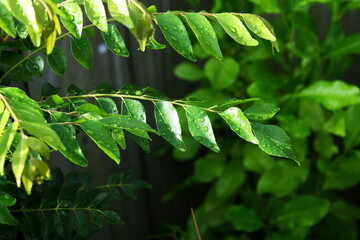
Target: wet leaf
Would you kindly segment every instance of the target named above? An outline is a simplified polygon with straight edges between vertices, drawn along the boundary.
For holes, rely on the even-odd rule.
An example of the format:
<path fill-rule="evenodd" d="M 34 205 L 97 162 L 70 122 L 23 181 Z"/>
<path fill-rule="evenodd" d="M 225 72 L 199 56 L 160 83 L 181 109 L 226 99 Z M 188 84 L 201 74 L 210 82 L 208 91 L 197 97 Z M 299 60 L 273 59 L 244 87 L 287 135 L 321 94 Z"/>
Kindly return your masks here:
<path fill-rule="evenodd" d="M 101 0 L 86 0 L 85 2 L 84 0 L 84 5 L 86 14 L 91 22 L 98 28 L 103 32 L 107 32 L 108 31 L 108 27 L 106 14 L 104 6 Z"/>
<path fill-rule="evenodd" d="M 108 31 L 107 33 L 103 32 L 101 32 L 101 34 L 109 50 L 115 54 L 120 55 L 118 56 L 128 57 L 129 55 L 129 53 L 126 47 L 123 39 L 121 35 L 114 24 L 109 24 L 108 27 Z"/>
<path fill-rule="evenodd" d="M 256 15 L 252 14 L 241 14 L 242 18 L 243 18 L 246 25 L 250 30 L 260 37 L 270 41 L 276 41 L 276 37 L 275 36 L 264 22 L 264 20 L 260 17 Z"/>
<path fill-rule="evenodd" d="M 63 49 L 62 48 L 54 47 L 54 48 L 51 54 L 47 55 L 47 60 L 48 64 L 55 74 L 59 76 L 63 76 L 67 67 L 67 62 L 65 53 Z"/>
<path fill-rule="evenodd" d="M 83 15 L 82 11 L 80 7 L 77 3 L 71 2 L 64 4 L 61 10 L 64 16 L 60 16 L 60 19 L 65 28 L 71 33 L 74 37 L 79 38 L 81 37 L 83 25 Z"/>
<path fill-rule="evenodd" d="M 81 65 L 87 69 L 91 69 L 93 62 L 93 50 L 92 46 L 90 42 L 86 37 L 82 36 L 78 39 L 72 37 L 70 41 L 71 51 L 74 57 Z"/>

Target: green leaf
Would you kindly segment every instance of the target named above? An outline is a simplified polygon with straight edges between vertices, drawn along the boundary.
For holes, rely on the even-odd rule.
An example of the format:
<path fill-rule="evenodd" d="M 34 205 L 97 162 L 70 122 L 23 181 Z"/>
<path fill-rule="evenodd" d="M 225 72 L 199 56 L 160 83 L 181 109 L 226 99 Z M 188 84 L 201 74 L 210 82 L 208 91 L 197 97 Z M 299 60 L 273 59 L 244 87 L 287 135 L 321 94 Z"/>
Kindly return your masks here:
<path fill-rule="evenodd" d="M 252 38 L 252 37 L 239 18 L 229 13 L 222 13 L 214 15 L 228 35 L 240 44 L 247 46 L 256 46 L 258 45 L 258 41 Z"/>
<path fill-rule="evenodd" d="M 243 18 L 246 25 L 250 30 L 260 37 L 273 42 L 276 41 L 276 37 L 275 37 L 274 33 L 272 33 L 271 29 L 269 29 L 267 24 L 265 24 L 264 20 L 260 17 L 256 15 L 252 14 L 242 14 L 241 17 Z"/>
<path fill-rule="evenodd" d="M 295 161 L 299 164 L 296 159 L 296 157 L 292 149 L 290 139 L 284 131 L 280 128 L 276 126 L 272 125 L 268 125 L 257 123 L 252 123 L 253 130 L 255 135 L 259 142 L 259 147 L 265 152 L 270 155 L 289 158 Z"/>
<path fill-rule="evenodd" d="M 205 75 L 209 78 L 210 82 L 215 89 L 222 89 L 227 88 L 233 85 L 235 82 L 240 71 L 239 65 L 234 59 L 230 58 L 225 58 L 222 63 L 213 58 L 210 58 L 205 65 Z"/>
<path fill-rule="evenodd" d="M 46 100 L 41 103 L 42 105 L 43 106 L 47 108 L 59 108 L 68 106 L 71 103 L 69 102 L 65 102 L 60 96 L 55 94 L 56 95 L 52 95 L 47 98 L 46 99 Z"/>
<path fill-rule="evenodd" d="M 83 153 L 77 140 L 76 139 L 76 132 L 74 127 L 70 125 L 58 125 L 54 124 L 50 126 L 57 134 L 60 138 L 63 143 L 64 143 L 65 149 L 60 149 L 60 152 L 68 159 L 72 162 L 80 166 L 84 167 L 88 166 L 88 162 L 83 154 Z"/>
<path fill-rule="evenodd" d="M 162 101 L 160 102 L 154 102 L 154 111 L 156 123 L 158 131 L 163 138 L 181 151 L 186 151 L 186 147 L 183 141 L 181 133 L 181 128 L 179 120 L 178 114 L 175 108 L 171 103 Z"/>
<path fill-rule="evenodd" d="M 202 70 L 196 65 L 188 62 L 184 62 L 179 64 L 174 68 L 174 75 L 180 79 L 188 81 L 198 81 L 204 78 L 204 74 Z"/>
<path fill-rule="evenodd" d="M 42 57 L 40 56 L 36 56 L 27 60 L 26 65 L 27 69 L 34 75 L 39 77 L 43 76 L 44 72 L 44 61 Z"/>
<path fill-rule="evenodd" d="M 128 7 L 129 1 L 127 0 L 108 0 L 108 8 L 110 13 L 113 18 L 125 26 L 130 29 L 134 28 L 134 24 L 130 16 L 130 13 Z"/>
<path fill-rule="evenodd" d="M 244 114 L 248 119 L 256 121 L 261 121 L 270 119 L 281 109 L 276 106 L 272 104 L 264 103 L 257 103 L 259 104 L 255 104 L 248 108 L 244 111 Z"/>
<path fill-rule="evenodd" d="M 348 84 L 342 81 L 337 80 L 332 82 L 324 81 L 318 81 L 314 83 L 299 93 L 299 97 L 308 99 L 312 100 L 321 104 L 326 108 L 332 111 L 335 111 L 347 106 L 356 104 L 360 103 L 360 90 L 357 86 Z"/>
<path fill-rule="evenodd" d="M 156 131 L 152 129 L 149 125 L 144 122 L 139 120 L 135 117 L 128 115 L 116 115 L 112 116 L 109 116 L 102 119 L 99 121 L 102 123 L 106 126 L 116 129 L 117 128 L 129 130 L 133 130 L 133 133 L 138 131 L 141 132 L 145 132 L 149 131 L 150 132 L 157 133 Z"/>
<path fill-rule="evenodd" d="M 10 148 L 12 143 L 15 136 L 15 134 L 18 128 L 18 122 L 13 122 L 15 123 L 11 123 L 6 129 L 2 136 L 0 136 L 0 176 L 2 176 L 5 174 L 4 169 L 5 160 L 8 152 Z"/>
<path fill-rule="evenodd" d="M 312 226 L 318 222 L 328 213 L 330 205 L 329 201 L 319 198 L 313 196 L 305 195 L 301 195 L 296 197 L 285 205 L 277 217 L 277 221 L 291 228 L 303 226 Z"/>
<path fill-rule="evenodd" d="M 31 39 L 34 45 L 34 46 L 39 47 L 41 42 L 41 32 L 42 26 L 40 26 L 36 17 L 36 15 L 32 0 L 22 0 L 20 5 L 18 1 L 8 1 L 10 8 L 10 10 L 13 16 L 16 16 L 17 19 L 26 26 L 31 34 Z"/>
<path fill-rule="evenodd" d="M 245 171 L 242 167 L 242 162 L 237 159 L 232 159 L 226 166 L 222 174 L 216 182 L 214 186 L 216 194 L 216 196 L 220 198 L 221 199 L 225 199 L 230 198 L 235 194 L 236 194 L 240 186 L 244 183 L 246 175 Z"/>
<path fill-rule="evenodd" d="M 17 185 L 18 189 L 21 185 L 21 178 L 25 165 L 26 160 L 28 155 L 29 149 L 27 142 L 22 138 L 21 138 L 19 143 L 14 152 L 12 156 L 12 161 L 11 159 L 12 165 L 12 170 L 16 180 Z"/>
<path fill-rule="evenodd" d="M 265 13 L 281 13 L 281 8 L 280 10 L 279 4 L 277 0 L 249 0 L 252 2 L 256 4 L 261 8 L 263 9 Z"/>
<path fill-rule="evenodd" d="M 243 113 L 240 109 L 236 107 L 232 107 L 221 113 L 220 112 L 221 117 L 225 120 L 233 131 L 240 137 L 246 140 L 255 144 L 258 144 L 259 142 L 252 132 L 252 128 L 250 123 Z"/>
<path fill-rule="evenodd" d="M 126 148 L 126 142 L 124 132 L 122 129 L 113 129 L 111 133 L 113 138 L 122 149 L 125 150 Z"/>
<path fill-rule="evenodd" d="M 193 51 L 189 37 L 189 36 L 185 27 L 181 20 L 174 14 L 170 13 L 164 13 L 166 14 L 155 15 L 156 19 L 161 30 L 164 36 L 167 41 L 171 45 L 173 49 L 186 58 L 192 61 L 196 61 L 197 60 L 193 53 Z"/>
<path fill-rule="evenodd" d="M 86 0 L 85 2 L 84 0 L 84 5 L 86 14 L 91 22 L 98 28 L 103 32 L 107 32 L 108 31 L 108 27 L 106 14 L 104 6 L 101 0 Z"/>
<path fill-rule="evenodd" d="M 14 226 L 18 225 L 18 221 L 13 217 L 7 207 L 1 204 L 0 205 L 0 223 L 3 224 L 10 225 L 14 225 Z"/>
<path fill-rule="evenodd" d="M 251 144 L 247 144 L 243 150 L 244 154 L 243 164 L 245 169 L 249 171 L 253 171 L 259 173 L 263 173 L 267 171 L 272 168 L 275 164 L 274 158 L 266 154 L 262 151 L 256 146 Z"/>
<path fill-rule="evenodd" d="M 87 103 L 85 103 L 76 108 L 77 109 L 73 112 L 77 114 L 83 115 L 83 117 L 88 116 L 91 118 L 91 117 L 98 116 L 103 117 L 107 116 L 107 113 L 103 110 L 97 106 L 93 104 Z"/>
<path fill-rule="evenodd" d="M 127 49 L 124 41 L 121 35 L 115 25 L 111 24 L 108 24 L 108 31 L 107 33 L 103 32 L 101 32 L 101 34 L 105 42 L 105 43 L 110 51 L 120 56 L 127 57 L 129 56 L 129 53 Z"/>
<path fill-rule="evenodd" d="M 333 46 L 327 53 L 326 57 L 335 59 L 336 58 L 343 57 L 344 55 L 353 54 L 359 54 L 360 52 L 360 34 L 353 34 L 343 39 L 341 39 L 334 44 L 331 46 Z"/>
<path fill-rule="evenodd" d="M 357 185 L 360 181 L 360 177 L 358 173 L 360 170 L 360 151 L 354 151 L 354 153 L 349 156 L 343 156 L 339 157 L 333 162 L 331 162 L 332 166 L 331 166 L 334 170 L 328 174 L 325 179 L 323 188 L 326 190 L 333 189 L 338 190 L 342 190 L 350 188 Z"/>
<path fill-rule="evenodd" d="M 54 215 L 54 226 L 56 233 L 57 233 L 63 238 L 67 238 L 68 232 L 68 224 L 69 218 L 68 220 L 68 215 L 66 212 L 62 211 L 56 211 L 56 213 Z"/>
<path fill-rule="evenodd" d="M 154 50 L 158 50 L 165 49 L 166 47 L 166 45 L 160 43 L 155 40 L 155 38 L 151 37 L 149 43 L 145 46 L 149 49 Z"/>
<path fill-rule="evenodd" d="M 105 223 L 111 224 L 115 224 L 120 225 L 124 224 L 124 223 L 120 218 L 116 212 L 108 210 L 104 210 L 103 212 L 102 210 L 102 216 L 104 220 Z"/>
<path fill-rule="evenodd" d="M 346 129 L 345 143 L 346 149 L 351 149 L 351 148 L 360 144 L 360 124 L 359 126 L 358 121 L 360 118 L 360 105 L 355 105 L 348 108 L 350 109 L 347 110 L 345 118 L 346 118 L 346 126 L 348 126 Z"/>
<path fill-rule="evenodd" d="M 74 57 L 81 65 L 87 69 L 91 69 L 93 62 L 93 50 L 92 46 L 90 42 L 86 37 L 82 36 L 78 39 L 71 37 L 70 41 L 71 51 Z"/>
<path fill-rule="evenodd" d="M 287 195 L 291 193 L 301 184 L 305 182 L 308 176 L 309 172 L 309 168 L 306 166 L 302 166 L 300 167 L 291 162 L 285 161 L 280 161 L 275 164 L 269 165 L 273 167 L 267 169 L 261 177 L 257 185 L 257 192 L 260 194 L 270 193 L 277 197 L 282 197 Z"/>
<path fill-rule="evenodd" d="M 47 60 L 48 64 L 54 73 L 59 76 L 63 76 L 65 72 L 67 65 L 66 55 L 63 49 L 62 48 L 54 47 L 53 52 L 52 50 L 51 54 L 47 55 Z"/>
<path fill-rule="evenodd" d="M 185 18 L 190 27 L 194 33 L 201 46 L 207 51 L 217 58 L 220 62 L 223 58 L 223 57 L 215 32 L 209 21 L 208 21 L 206 17 L 200 14 L 193 13 L 189 13 L 183 16 L 185 17 Z"/>
<path fill-rule="evenodd" d="M 29 148 L 37 152 L 43 156 L 47 159 L 51 158 L 50 157 L 50 150 L 48 146 L 42 141 L 36 138 L 32 137 L 28 137 L 26 140 L 26 142 Z"/>
<path fill-rule="evenodd" d="M 134 27 L 129 29 L 133 35 L 134 35 L 137 40 L 139 44 L 139 48 L 141 51 L 145 51 L 145 48 L 154 36 L 154 33 L 155 29 L 152 20 L 152 16 L 148 11 L 141 3 L 136 0 L 131 0 L 133 1 L 129 2 L 128 8 L 130 15 L 132 21 L 134 25 Z"/>
<path fill-rule="evenodd" d="M 226 210 L 225 216 L 233 225 L 235 229 L 239 231 L 252 232 L 257 230 L 264 226 L 262 222 L 253 209 L 248 208 L 243 205 L 233 205 Z"/>
<path fill-rule="evenodd" d="M 124 99 L 122 102 L 122 114 L 125 115 L 129 115 L 133 116 L 138 120 L 143 122 L 146 123 L 146 114 L 145 109 L 141 102 L 136 100 L 128 99 Z M 138 145 L 146 152 L 150 152 L 150 144 L 148 139 L 145 139 L 135 135 L 131 134 L 131 136 Z M 141 91 L 141 94 L 143 94 L 144 90 L 135 90 L 134 88 L 135 93 Z"/>
<path fill-rule="evenodd" d="M 2 2 L 0 0 L 0 28 L 2 29 L 13 38 L 16 38 L 16 31 L 14 23 L 14 20 L 11 14 Z"/>
<path fill-rule="evenodd" d="M 109 129 L 101 122 L 93 120 L 89 120 L 91 121 L 86 121 L 79 124 L 82 129 L 96 144 L 100 149 L 118 164 L 120 163 L 120 153 L 116 143 L 113 139 L 109 132 Z M 110 121 L 113 122 L 112 118 Z"/>
<path fill-rule="evenodd" d="M 13 206 L 16 202 L 16 198 L 13 198 L 10 194 L 6 192 L 0 191 L 0 205 L 7 206 L 5 207 Z"/>
<path fill-rule="evenodd" d="M 212 106 L 211 109 L 224 109 L 228 108 L 242 104 L 248 103 L 256 101 L 260 101 L 259 100 L 258 98 L 240 99 L 233 98 L 233 99 L 226 100 L 225 102 L 218 104 Z"/>
<path fill-rule="evenodd" d="M 77 232 L 82 236 L 87 237 L 89 228 L 88 219 L 84 211 L 74 211 L 74 214 L 72 219 L 74 228 L 76 232 Z"/>
<path fill-rule="evenodd" d="M 77 3 L 71 2 L 64 4 L 61 10 L 63 14 L 60 18 L 61 21 L 64 26 L 74 37 L 79 38 L 80 38 L 82 34 L 83 22 L 83 15 L 82 11 L 80 7 Z"/>
<path fill-rule="evenodd" d="M 199 142 L 208 148 L 214 151 L 215 152 L 220 152 L 220 150 L 216 142 L 211 123 L 209 118 L 205 111 L 200 108 L 193 106 L 188 106 L 190 107 L 185 107 L 186 117 L 188 121 L 189 130 L 192 136 Z"/>
<path fill-rule="evenodd" d="M 0 114 L 0 136 L 2 135 L 5 128 L 7 124 L 11 114 L 10 115 L 10 111 L 6 109 L 4 109 L 4 105 L 2 101 L 0 101 L 0 105 L 2 105 L 3 109 L 3 110 Z"/>
<path fill-rule="evenodd" d="M 96 85 L 96 87 L 90 92 L 93 93 L 101 93 L 112 94 L 117 92 L 111 85 L 105 82 L 100 82 L 100 83 Z"/>
<path fill-rule="evenodd" d="M 116 104 L 111 98 L 96 98 L 96 105 L 103 110 L 108 114 L 119 114 Z"/>
<path fill-rule="evenodd" d="M 195 167 L 194 172 L 193 179 L 197 182 L 205 183 L 214 181 L 216 179 L 222 174 L 225 168 L 226 164 L 225 165 L 226 159 L 226 158 L 224 154 L 220 154 L 210 153 L 205 156 L 205 157 L 197 159 L 195 163 Z"/>

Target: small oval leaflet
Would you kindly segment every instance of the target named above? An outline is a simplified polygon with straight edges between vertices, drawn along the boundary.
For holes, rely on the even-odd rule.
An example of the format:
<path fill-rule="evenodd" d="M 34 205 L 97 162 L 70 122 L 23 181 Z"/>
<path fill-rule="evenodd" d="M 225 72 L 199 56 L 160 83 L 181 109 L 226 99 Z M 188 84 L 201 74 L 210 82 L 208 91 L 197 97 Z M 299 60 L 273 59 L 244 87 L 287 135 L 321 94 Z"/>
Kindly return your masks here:
<path fill-rule="evenodd" d="M 192 61 L 196 61 L 197 60 L 193 53 L 192 46 L 188 34 L 184 25 L 180 19 L 174 14 L 170 13 L 164 13 L 166 14 L 156 15 L 156 18 L 160 29 L 164 35 L 165 39 L 169 42 L 173 49 L 186 58 Z"/>
<path fill-rule="evenodd" d="M 204 110 L 198 107 L 192 106 L 187 106 L 189 107 L 185 107 L 186 117 L 188 121 L 189 130 L 191 134 L 196 140 L 202 144 L 215 152 L 220 152 L 220 150 L 216 142 L 212 127 L 210 120 L 208 116 Z"/>
<path fill-rule="evenodd" d="M 109 50 L 115 54 L 120 55 L 118 56 L 128 57 L 129 55 L 129 53 L 125 45 L 125 43 L 120 33 L 114 24 L 109 24 L 108 27 L 108 31 L 106 34 L 105 32 L 101 32 L 101 34 Z"/>
<path fill-rule="evenodd" d="M 185 18 L 190 27 L 194 33 L 201 46 L 207 51 L 217 58 L 217 59 L 221 61 L 223 57 L 217 38 L 214 30 L 212 26 L 205 16 L 204 16 L 200 14 L 192 13 L 187 13 L 189 14 L 184 15 Z"/>
<path fill-rule="evenodd" d="M 248 46 L 256 46 L 259 44 L 257 40 L 253 39 L 252 37 L 239 18 L 229 13 L 219 13 L 221 14 L 216 14 L 216 18 L 228 35 L 240 44 Z"/>

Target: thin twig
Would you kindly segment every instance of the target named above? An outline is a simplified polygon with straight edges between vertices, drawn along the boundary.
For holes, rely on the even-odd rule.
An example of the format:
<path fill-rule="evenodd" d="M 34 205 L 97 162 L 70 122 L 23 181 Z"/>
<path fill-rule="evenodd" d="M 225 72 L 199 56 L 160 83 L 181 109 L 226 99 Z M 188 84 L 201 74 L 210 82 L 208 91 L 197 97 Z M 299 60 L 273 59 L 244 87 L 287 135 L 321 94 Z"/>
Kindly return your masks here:
<path fill-rule="evenodd" d="M 191 208 L 191 212 L 194 223 L 195 228 L 197 233 L 198 239 L 199 240 L 201 240 L 201 237 L 200 232 L 198 227 L 196 218 L 193 208 Z"/>
<path fill-rule="evenodd" d="M 67 3 L 73 2 L 75 0 L 68 0 L 61 2 L 57 4 L 57 7 L 61 7 Z"/>

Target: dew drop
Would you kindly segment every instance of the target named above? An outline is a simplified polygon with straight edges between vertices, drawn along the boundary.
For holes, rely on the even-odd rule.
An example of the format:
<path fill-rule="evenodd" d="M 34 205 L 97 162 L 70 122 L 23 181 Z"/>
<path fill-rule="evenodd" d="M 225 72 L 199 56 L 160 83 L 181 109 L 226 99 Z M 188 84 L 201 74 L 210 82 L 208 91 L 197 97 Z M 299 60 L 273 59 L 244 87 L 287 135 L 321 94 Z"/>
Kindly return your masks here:
<path fill-rule="evenodd" d="M 204 122 L 205 121 L 204 118 L 199 118 L 200 123 L 201 122 Z"/>
<path fill-rule="evenodd" d="M 179 27 L 175 26 L 174 25 L 173 30 L 177 31 L 175 30 L 178 30 L 178 28 Z"/>
<path fill-rule="evenodd" d="M 199 141 L 203 141 L 203 138 L 201 137 L 197 137 L 195 138 Z"/>
<path fill-rule="evenodd" d="M 205 131 L 203 132 L 208 132 L 208 130 L 209 130 L 207 126 L 205 126 L 203 130 Z"/>
<path fill-rule="evenodd" d="M 38 70 L 39 68 L 39 66 L 35 64 L 33 66 L 34 69 Z"/>
<path fill-rule="evenodd" d="M 87 130 L 87 133 L 91 134 L 95 133 L 91 130 Z"/>

